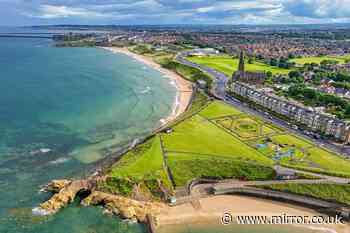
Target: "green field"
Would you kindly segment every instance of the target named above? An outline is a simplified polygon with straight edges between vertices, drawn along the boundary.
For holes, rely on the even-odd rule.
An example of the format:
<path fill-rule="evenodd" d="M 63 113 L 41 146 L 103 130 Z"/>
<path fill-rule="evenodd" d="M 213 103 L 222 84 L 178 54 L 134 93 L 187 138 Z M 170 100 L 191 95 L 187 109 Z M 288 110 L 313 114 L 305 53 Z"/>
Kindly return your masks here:
<path fill-rule="evenodd" d="M 328 60 L 337 61 L 341 64 L 345 63 L 346 60 L 350 58 L 350 56 L 337 57 L 323 56 L 321 57 L 307 57 L 291 59 L 290 61 L 300 65 L 303 65 L 307 63 L 314 63 L 319 64 L 324 60 Z"/>
<path fill-rule="evenodd" d="M 233 159 L 239 159 L 249 161 L 254 161 L 266 165 L 272 165 L 272 161 L 262 155 L 252 148 L 246 145 L 241 141 L 224 130 L 221 129 L 206 119 L 198 115 L 197 115 L 174 127 L 172 134 L 164 134 L 162 135 L 165 151 L 175 152 L 212 155 L 215 156 L 227 156 Z"/>
<path fill-rule="evenodd" d="M 181 186 L 185 185 L 191 180 L 198 177 L 207 178 L 221 179 L 230 178 L 239 178 L 249 180 L 267 180 L 275 178 L 275 173 L 271 167 L 266 167 L 259 164 L 244 162 L 237 160 L 233 160 L 228 158 L 212 156 L 207 156 L 192 154 L 169 154 L 168 161 L 169 166 L 174 174 L 175 186 Z"/>
<path fill-rule="evenodd" d="M 209 119 L 222 117 L 224 116 L 228 116 L 242 114 L 240 111 L 226 104 L 219 102 L 212 102 L 209 106 L 200 112 L 199 114 L 204 117 Z"/>
<path fill-rule="evenodd" d="M 331 201 L 333 201 L 350 205 L 350 185 L 324 184 L 276 184 L 274 185 L 263 186 L 263 188 L 292 193 L 299 194 Z M 257 186 L 260 187 L 262 186 Z"/>
<path fill-rule="evenodd" d="M 239 59 L 235 59 L 231 57 L 227 56 L 209 56 L 205 57 L 188 57 L 187 59 L 195 63 L 207 66 L 222 72 L 228 76 L 231 77 L 233 73 L 233 72 L 237 71 L 239 62 Z M 259 62 L 254 62 L 253 64 L 249 64 L 246 61 L 245 66 L 246 71 L 259 72 L 265 72 L 270 71 L 274 74 L 287 74 L 291 71 L 288 69 L 284 69 L 272 66 Z"/>
<path fill-rule="evenodd" d="M 236 178 L 250 180 L 259 180 L 274 179 L 275 173 L 272 166 L 277 162 L 283 165 L 309 171 L 339 176 L 350 176 L 350 161 L 343 159 L 332 153 L 317 147 L 311 142 L 293 135 L 256 117 L 244 113 L 220 101 L 207 102 L 208 98 L 199 93 L 196 97 L 190 110 L 171 126 L 171 131 L 163 132 L 157 134 L 128 152 L 117 162 L 113 165 L 108 174 L 110 178 L 101 186 L 106 190 L 131 196 L 136 185 L 140 185 L 154 195 L 159 197 L 159 182 L 169 190 L 184 185 L 189 181 L 196 178 Z M 168 164 L 168 170 L 164 167 Z"/>
<path fill-rule="evenodd" d="M 221 118 L 215 121 L 218 124 L 222 126 L 228 130 L 234 133 L 242 140 L 246 140 L 259 137 L 275 134 L 281 132 L 279 129 L 272 126 L 260 120 L 259 120 L 247 115 L 239 115 L 241 116 L 237 116 Z"/>
<path fill-rule="evenodd" d="M 112 176 L 129 177 L 135 177 L 142 178 L 147 175 L 156 174 L 162 172 L 163 168 L 163 158 L 162 153 L 160 147 L 160 140 L 159 136 L 155 136 L 139 146 L 125 154 L 119 162 L 114 166 L 110 173 Z"/>

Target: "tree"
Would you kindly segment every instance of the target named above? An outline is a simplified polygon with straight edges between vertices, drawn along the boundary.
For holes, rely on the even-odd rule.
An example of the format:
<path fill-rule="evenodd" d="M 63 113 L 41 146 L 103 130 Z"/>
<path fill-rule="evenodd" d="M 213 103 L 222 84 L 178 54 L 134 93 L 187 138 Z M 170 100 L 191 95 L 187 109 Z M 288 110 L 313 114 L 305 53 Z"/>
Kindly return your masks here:
<path fill-rule="evenodd" d="M 252 57 L 249 57 L 248 62 L 248 64 L 253 64 L 254 62 L 254 61 Z"/>
<path fill-rule="evenodd" d="M 272 73 L 271 71 L 267 71 L 266 74 L 267 77 L 270 78 L 271 78 L 273 74 Z"/>
<path fill-rule="evenodd" d="M 293 71 L 295 70 L 291 71 L 290 71 L 288 75 L 290 78 L 297 78 L 302 76 L 302 74 L 298 71 Z"/>
<path fill-rule="evenodd" d="M 270 61 L 270 65 L 273 66 L 277 66 L 278 65 L 278 61 L 274 58 L 273 57 Z"/>

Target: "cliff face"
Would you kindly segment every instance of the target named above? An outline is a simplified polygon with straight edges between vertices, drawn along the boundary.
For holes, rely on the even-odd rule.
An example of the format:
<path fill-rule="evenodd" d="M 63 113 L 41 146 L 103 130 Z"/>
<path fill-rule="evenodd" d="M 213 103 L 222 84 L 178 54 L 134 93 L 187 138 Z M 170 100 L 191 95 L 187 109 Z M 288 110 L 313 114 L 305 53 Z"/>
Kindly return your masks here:
<path fill-rule="evenodd" d="M 95 190 L 97 181 L 96 179 L 80 180 L 73 181 L 65 180 L 56 180 L 50 183 L 45 189 L 56 193 L 47 201 L 39 206 L 47 214 L 53 214 L 70 203 L 74 201 L 75 197 L 82 191 L 86 191 L 90 194 L 82 200 L 82 204 L 87 205 L 102 205 L 110 212 L 124 218 L 136 220 L 140 222 L 145 222 L 147 214 L 153 216 L 160 214 L 161 209 L 167 208 L 166 204 L 158 202 L 138 201 L 117 195 L 114 195 Z M 100 180 L 105 178 L 99 178 Z"/>
<path fill-rule="evenodd" d="M 74 201 L 74 199 L 78 193 L 82 190 L 88 190 L 92 187 L 91 186 L 88 180 L 66 181 L 68 180 L 57 180 L 52 182 L 47 186 L 47 190 L 51 190 L 57 193 L 52 196 L 49 200 L 44 203 L 40 205 L 40 208 L 44 210 L 48 214 L 53 214 L 70 203 Z"/>
<path fill-rule="evenodd" d="M 139 220 L 137 221 L 142 222 L 146 222 L 146 216 L 149 215 L 154 216 L 159 214 L 162 208 L 166 208 L 165 204 L 157 202 L 146 202 L 138 201 L 120 196 L 105 193 L 98 191 L 93 191 L 87 198 L 83 200 L 83 204 L 90 205 L 102 205 L 108 210 L 114 214 L 119 215 L 123 218 Z"/>

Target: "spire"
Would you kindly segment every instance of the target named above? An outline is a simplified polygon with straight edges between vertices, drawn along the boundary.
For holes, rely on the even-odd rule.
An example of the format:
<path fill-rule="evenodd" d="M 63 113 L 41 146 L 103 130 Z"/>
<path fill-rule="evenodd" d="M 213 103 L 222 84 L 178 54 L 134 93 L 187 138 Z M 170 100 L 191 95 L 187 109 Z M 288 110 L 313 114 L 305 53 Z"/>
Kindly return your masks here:
<path fill-rule="evenodd" d="M 244 64 L 244 55 L 243 50 L 241 50 L 240 55 L 239 64 L 238 71 L 243 73 L 245 71 Z"/>

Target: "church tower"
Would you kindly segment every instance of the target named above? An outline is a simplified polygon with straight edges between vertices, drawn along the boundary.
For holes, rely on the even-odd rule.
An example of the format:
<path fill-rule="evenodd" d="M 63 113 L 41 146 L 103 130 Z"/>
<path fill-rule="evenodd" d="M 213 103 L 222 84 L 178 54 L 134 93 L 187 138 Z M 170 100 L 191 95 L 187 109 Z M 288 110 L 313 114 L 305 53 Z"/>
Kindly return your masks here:
<path fill-rule="evenodd" d="M 239 64 L 238 70 L 242 75 L 245 71 L 244 62 L 244 54 L 242 49 L 240 53 Z"/>

